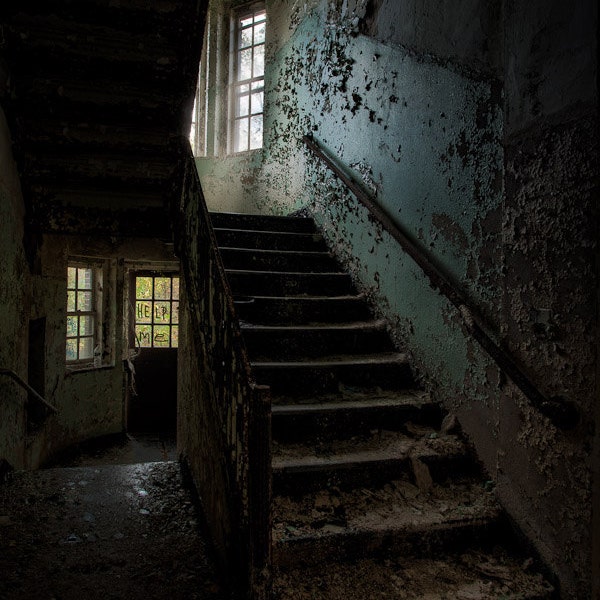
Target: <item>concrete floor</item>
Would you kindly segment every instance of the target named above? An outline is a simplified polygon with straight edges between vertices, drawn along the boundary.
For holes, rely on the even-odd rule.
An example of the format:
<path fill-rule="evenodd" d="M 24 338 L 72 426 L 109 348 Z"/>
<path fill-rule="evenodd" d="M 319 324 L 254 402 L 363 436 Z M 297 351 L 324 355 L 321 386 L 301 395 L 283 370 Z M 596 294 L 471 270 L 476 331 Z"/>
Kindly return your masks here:
<path fill-rule="evenodd" d="M 73 447 L 56 457 L 49 466 L 56 467 L 94 466 L 115 464 L 135 464 L 149 462 L 172 461 L 177 460 L 177 455 L 175 435 L 167 433 L 129 433 L 125 434 L 117 434 L 91 440 Z"/>
<path fill-rule="evenodd" d="M 201 520 L 189 491 L 184 484 L 178 463 L 172 461 L 139 463 L 140 460 L 173 458 L 174 445 L 161 440 L 128 436 L 117 443 L 87 446 L 64 458 L 64 464 L 78 465 L 37 471 L 16 473 L 0 487 L 0 599 L 5 600 L 130 600 L 195 599 L 218 600 L 226 597 L 217 577 L 206 536 L 202 534 Z"/>

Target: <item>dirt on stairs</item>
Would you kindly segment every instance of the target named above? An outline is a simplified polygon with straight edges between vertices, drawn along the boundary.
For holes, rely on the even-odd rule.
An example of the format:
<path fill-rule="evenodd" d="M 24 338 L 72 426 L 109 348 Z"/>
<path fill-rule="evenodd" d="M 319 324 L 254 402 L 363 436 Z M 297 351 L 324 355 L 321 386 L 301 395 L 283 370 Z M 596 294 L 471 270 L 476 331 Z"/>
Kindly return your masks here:
<path fill-rule="evenodd" d="M 272 386 L 274 524 L 272 533 L 275 571 L 273 597 L 277 599 L 359 599 L 390 598 L 423 599 L 548 599 L 556 596 L 524 544 L 519 544 L 493 494 L 493 482 L 487 478 L 461 435 L 458 424 L 415 383 L 407 355 L 394 349 L 383 322 L 373 317 L 365 298 L 355 289 L 349 275 L 341 270 L 310 218 L 215 213 L 211 216 L 234 297 L 256 382 Z"/>

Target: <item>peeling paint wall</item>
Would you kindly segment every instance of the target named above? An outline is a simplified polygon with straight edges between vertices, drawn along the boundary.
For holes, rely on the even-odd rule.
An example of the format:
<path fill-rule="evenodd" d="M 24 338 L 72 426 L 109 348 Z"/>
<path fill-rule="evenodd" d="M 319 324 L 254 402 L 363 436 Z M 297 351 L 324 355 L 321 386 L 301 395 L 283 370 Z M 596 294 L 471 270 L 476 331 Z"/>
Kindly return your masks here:
<path fill-rule="evenodd" d="M 23 230 L 12 221 L 1 219 L 11 227 L 2 241 L 14 243 L 12 266 L 19 266 L 19 272 L 2 273 L 3 281 L 2 290 L 15 298 L 2 304 L 8 308 L 6 315 L 13 318 L 1 327 L 6 336 L 8 353 L 1 366 L 10 366 L 27 381 L 27 333 L 29 319 L 43 319 L 45 327 L 44 346 L 38 359 L 43 366 L 43 396 L 58 409 L 58 414 L 50 416 L 41 426 L 30 429 L 22 407 L 23 401 L 13 384 L 0 381 L 3 401 L 0 410 L 8 410 L 7 417 L 2 419 L 0 457 L 4 457 L 17 468 L 37 468 L 70 445 L 98 436 L 125 431 L 125 396 L 128 383 L 122 361 L 127 355 L 127 349 L 123 341 L 125 337 L 125 280 L 127 276 L 127 260 L 176 265 L 172 252 L 161 243 L 156 241 L 104 239 L 88 237 L 51 235 L 42 237 L 34 272 L 30 277 L 20 244 Z M 78 370 L 68 369 L 65 360 L 67 283 L 67 264 L 70 257 L 83 257 L 106 260 L 106 277 L 103 282 L 103 294 L 107 297 L 105 318 L 111 332 L 109 364 L 103 367 Z"/>
<path fill-rule="evenodd" d="M 23 246 L 24 224 L 24 207 L 17 170 L 12 155 L 10 135 L 3 112 L 0 108 L 0 257 L 0 331 L 2 335 L 2 342 L 0 346 L 0 367 L 11 369 L 27 381 L 27 349 L 28 312 L 30 285 L 29 271 Z M 22 468 L 24 464 L 26 416 L 24 406 L 27 394 L 10 379 L 0 376 L 0 459 L 5 459 L 15 468 Z"/>
<path fill-rule="evenodd" d="M 597 57 L 597 8 L 590 0 L 575 3 L 462 0 L 458 2 L 363 0 L 313 0 L 309 2 L 267 0 L 268 17 L 265 128 L 265 146 L 233 188 L 241 210 L 284 213 L 307 207 L 314 213 L 335 251 L 389 321 L 398 344 L 412 351 L 415 366 L 438 398 L 457 414 L 496 483 L 499 498 L 560 580 L 564 597 L 590 598 L 591 563 L 592 489 L 594 430 L 598 430 L 597 346 L 598 240 Z M 547 395 L 561 395 L 577 403 L 583 420 L 573 433 L 561 432 L 540 415 L 476 344 L 464 334 L 456 311 L 429 286 L 418 269 L 335 178 L 309 158 L 299 139 L 309 132 L 365 185 L 398 224 L 464 290 L 490 323 L 492 334 L 510 348 Z M 232 204 L 221 201 L 239 170 L 221 159 L 200 168 L 201 179 L 207 168 L 219 176 L 207 182 L 211 209 L 232 210 Z"/>
<path fill-rule="evenodd" d="M 575 431 L 564 434 L 549 427 L 517 398 L 519 409 L 507 410 L 501 421 L 499 450 L 502 454 L 499 492 L 506 506 L 517 516 L 527 532 L 540 542 L 544 555 L 562 579 L 564 597 L 582 598 L 596 597 L 600 590 L 590 591 L 592 506 L 598 506 L 598 498 L 592 499 L 592 477 L 593 469 L 592 452 L 598 397 L 596 377 L 598 322 L 598 173 L 597 54 L 597 3 L 589 1 L 566 3 L 555 1 L 526 4 L 507 1 L 505 15 L 505 205 L 503 217 L 504 273 L 502 308 L 503 339 L 518 358 L 530 368 L 535 381 L 541 382 L 549 395 L 563 396 L 575 402 L 581 413 L 581 423 Z M 507 397 L 504 406 L 513 406 Z"/>

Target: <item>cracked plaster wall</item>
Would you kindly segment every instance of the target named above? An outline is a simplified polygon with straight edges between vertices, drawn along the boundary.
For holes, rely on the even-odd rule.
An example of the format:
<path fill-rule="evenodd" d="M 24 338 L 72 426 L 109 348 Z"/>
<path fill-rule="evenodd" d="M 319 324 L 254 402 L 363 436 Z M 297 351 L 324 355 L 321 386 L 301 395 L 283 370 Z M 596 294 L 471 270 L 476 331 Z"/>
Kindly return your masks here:
<path fill-rule="evenodd" d="M 33 276 L 31 318 L 46 317 L 45 378 L 46 399 L 58 408 L 58 415 L 49 418 L 31 440 L 28 452 L 28 467 L 36 468 L 70 445 L 95 437 L 124 431 L 126 427 L 126 398 L 128 381 L 122 360 L 128 355 L 128 349 L 124 342 L 126 335 L 126 286 L 129 270 L 133 264 L 144 265 L 148 268 L 177 265 L 172 254 L 161 242 L 152 239 L 102 238 L 87 236 L 71 236 L 45 235 L 39 253 L 39 270 Z M 104 353 L 105 367 L 80 370 L 66 369 L 65 355 L 67 263 L 70 257 L 86 257 L 107 262 L 103 284 L 103 294 L 107 300 L 104 318 L 107 326 Z"/>
<path fill-rule="evenodd" d="M 23 334 L 28 328 L 28 300 L 31 284 L 23 245 L 24 223 L 24 207 L 18 175 L 12 154 L 10 133 L 3 112 L 0 108 L 0 257 L 0 331 L 2 335 L 2 342 L 0 346 L 0 366 L 15 371 L 22 379 L 27 380 L 27 336 Z M 26 419 L 24 404 L 28 395 L 10 379 L 4 376 L 0 378 L 0 459 L 5 459 L 16 469 L 24 466 Z"/>
<path fill-rule="evenodd" d="M 598 506 L 598 495 L 593 499 L 592 476 L 598 474 L 597 447 L 594 455 L 594 431 L 598 429 L 597 345 L 598 327 L 598 211 L 597 4 L 591 1 L 565 3 L 554 0 L 543 3 L 506 2 L 504 36 L 505 107 L 505 201 L 503 220 L 504 279 L 502 305 L 503 339 L 549 395 L 562 396 L 574 401 L 581 413 L 581 424 L 568 434 L 544 426 L 543 420 L 517 397 L 516 404 L 504 401 L 500 430 L 499 465 L 523 465 L 499 472 L 499 489 L 504 503 L 528 533 L 537 535 L 545 556 L 561 578 L 564 596 L 576 598 L 599 597 L 598 554 L 593 568 L 590 560 L 592 545 L 600 545 L 598 515 L 594 541 L 592 506 Z M 597 579 L 590 583 L 592 573 Z"/>

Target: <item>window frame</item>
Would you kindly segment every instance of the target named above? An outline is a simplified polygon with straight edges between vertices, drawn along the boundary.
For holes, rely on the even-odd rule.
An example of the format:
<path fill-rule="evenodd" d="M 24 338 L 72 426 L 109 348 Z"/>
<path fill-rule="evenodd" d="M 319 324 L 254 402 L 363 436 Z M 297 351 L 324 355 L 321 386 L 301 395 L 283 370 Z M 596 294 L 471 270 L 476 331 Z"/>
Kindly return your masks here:
<path fill-rule="evenodd" d="M 231 12 L 230 27 L 229 72 L 229 112 L 227 122 L 228 155 L 236 155 L 263 150 L 264 142 L 264 111 L 265 89 L 265 67 L 267 15 L 265 3 L 254 3 L 236 8 Z M 251 55 L 250 68 L 250 76 L 241 80 L 241 53 L 249 50 Z M 237 137 L 237 124 L 243 120 L 247 123 L 246 136 L 246 142 L 242 148 L 238 150 Z M 260 117 L 260 146 L 252 146 L 252 120 Z M 262 48 L 262 73 L 255 75 L 254 70 L 256 66 L 255 56 L 257 48 Z M 242 97 L 248 97 L 247 114 L 238 114 L 238 100 Z M 242 46 L 242 31 L 252 30 L 252 40 L 250 45 Z M 264 32 L 262 41 L 255 42 L 256 27 L 264 24 Z M 253 110 L 253 98 L 256 94 L 262 96 L 260 111 Z M 251 18 L 253 22 L 243 28 L 240 23 Z M 243 86 L 247 86 L 246 90 L 242 92 Z"/>
<path fill-rule="evenodd" d="M 65 360 L 68 368 L 74 368 L 97 367 L 102 366 L 103 332 L 103 279 L 104 271 L 103 264 L 97 261 L 81 259 L 68 259 L 67 264 L 66 297 L 65 344 Z M 87 292 L 91 293 L 90 310 L 78 310 L 78 294 Z M 90 288 L 79 287 L 79 271 L 83 269 L 88 269 L 91 273 Z M 79 322 L 82 317 L 88 317 L 92 318 L 91 335 L 81 335 Z M 91 355 L 81 358 L 80 353 L 80 339 L 92 339 Z M 67 340 L 77 340 L 76 344 L 77 352 L 77 359 L 67 359 Z M 77 335 L 69 335 L 69 318 L 77 317 Z M 75 287 L 69 287 L 69 271 L 72 268 L 76 269 Z M 74 310 L 69 310 L 69 292 L 75 292 Z M 100 352 L 96 351 L 99 346 Z"/>
<path fill-rule="evenodd" d="M 130 348 L 141 350 L 167 350 L 172 349 L 176 350 L 179 346 L 179 335 L 177 335 L 177 345 L 173 345 L 173 328 L 176 327 L 179 334 L 179 308 L 181 301 L 179 290 L 177 299 L 173 299 L 173 288 L 172 283 L 173 279 L 182 280 L 178 271 L 162 271 L 142 269 L 133 269 L 130 274 L 130 293 L 129 291 L 131 309 L 129 342 Z M 170 318 L 168 324 L 154 322 L 154 311 L 152 311 L 151 322 L 139 322 L 137 318 L 137 301 L 147 301 L 151 303 L 154 309 L 154 302 L 162 303 L 167 301 L 170 305 Z M 154 326 L 169 327 L 169 345 L 154 345 L 154 336 L 151 335 L 150 345 L 140 345 L 136 329 L 137 324 L 142 325 L 150 325 L 152 333 L 154 330 Z M 136 281 L 138 277 L 151 277 L 153 280 L 151 298 L 137 298 L 137 290 Z M 169 299 L 162 299 L 155 296 L 155 287 L 154 278 L 169 278 L 171 282 L 170 294 Z M 177 303 L 177 322 L 173 323 L 173 304 Z"/>

